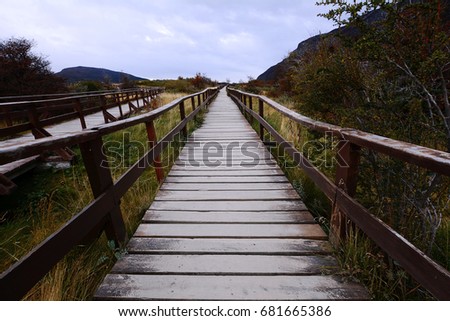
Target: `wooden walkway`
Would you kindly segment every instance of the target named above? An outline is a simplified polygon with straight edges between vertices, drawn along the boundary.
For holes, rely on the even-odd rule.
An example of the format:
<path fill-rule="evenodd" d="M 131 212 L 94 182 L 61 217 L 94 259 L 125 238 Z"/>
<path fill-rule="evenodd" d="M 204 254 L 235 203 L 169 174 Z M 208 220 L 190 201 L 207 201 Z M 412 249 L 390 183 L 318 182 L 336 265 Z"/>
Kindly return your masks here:
<path fill-rule="evenodd" d="M 95 298 L 101 300 L 320 300 L 359 300 L 368 298 L 366 290 L 360 285 L 344 281 L 337 276 L 339 271 L 326 235 L 310 214 L 300 198 L 249 124 L 223 90 L 211 105 L 203 126 L 191 136 L 127 247 L 127 253 L 118 261 L 97 290 Z"/>
<path fill-rule="evenodd" d="M 8 164 L 0 165 L 0 173 L 11 179 L 13 179 L 32 169 L 38 162 L 39 156 L 32 157 L 16 161 Z M 61 123 L 46 127 L 44 128 L 53 136 L 60 136 L 83 130 L 80 121 L 77 117 L 76 119 L 69 120 Z M 30 132 L 14 138 L 2 141 L 0 143 L 2 147 L 14 146 L 25 143 L 34 141 L 36 139 Z M 85 116 L 85 121 L 88 129 L 105 123 L 103 112 L 98 112 L 96 113 Z M 107 112 L 118 119 L 121 116 L 119 107 L 109 108 Z M 142 99 L 133 101 L 133 103 L 142 106 L 144 103 Z M 124 111 L 128 108 L 128 104 L 122 104 L 122 110 Z"/>

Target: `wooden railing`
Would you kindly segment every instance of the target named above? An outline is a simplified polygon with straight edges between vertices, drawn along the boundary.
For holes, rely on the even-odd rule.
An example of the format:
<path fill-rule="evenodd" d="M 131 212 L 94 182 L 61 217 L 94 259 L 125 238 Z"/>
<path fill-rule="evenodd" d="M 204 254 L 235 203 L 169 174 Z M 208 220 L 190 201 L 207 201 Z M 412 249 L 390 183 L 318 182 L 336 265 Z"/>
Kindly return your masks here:
<path fill-rule="evenodd" d="M 450 154 L 440 151 L 395 140 L 353 129 L 349 129 L 317 121 L 297 113 L 281 105 L 266 97 L 228 88 L 228 93 L 241 109 L 243 113 L 248 115 L 259 123 L 259 133 L 263 141 L 265 129 L 271 135 L 276 142 L 310 178 L 328 198 L 333 206 L 330 240 L 336 245 L 347 235 L 347 220 L 349 219 L 384 251 L 410 274 L 413 278 L 438 299 L 445 300 L 450 300 L 450 272 L 435 262 L 389 226 L 373 215 L 353 198 L 356 191 L 361 148 L 366 148 L 443 175 L 450 176 Z M 329 179 L 289 142 L 284 139 L 264 118 L 264 103 L 298 124 L 319 133 L 330 133 L 339 139 L 335 183 Z"/>
<path fill-rule="evenodd" d="M 178 134 L 187 135 L 186 126 L 197 114 L 201 109 L 206 107 L 217 94 L 219 88 L 210 88 L 198 93 L 183 97 L 155 110 L 135 117 L 122 120 L 63 136 L 43 138 L 35 141 L 17 146 L 0 148 L 0 165 L 42 153 L 43 151 L 54 150 L 70 146 L 79 145 L 84 163 L 95 199 L 81 211 L 70 219 L 67 223 L 0 275 L 0 300 L 16 300 L 21 298 L 60 260 L 73 248 L 95 235 L 99 235 L 101 231 L 105 231 L 108 239 L 114 241 L 117 247 L 123 245 L 127 239 L 125 228 L 119 204 L 122 197 L 149 166 L 154 165 L 158 180 L 161 182 L 164 178 L 163 169 L 158 166 L 160 154 Z M 106 163 L 106 157 L 103 151 L 103 136 L 134 126 L 140 124 L 145 124 L 147 131 L 150 150 L 114 182 L 112 178 L 110 169 L 101 165 Z M 158 141 L 154 123 L 157 118 L 178 106 L 181 120 L 166 136 Z M 193 110 L 187 116 L 185 104 L 189 99 Z"/>
<path fill-rule="evenodd" d="M 127 113 L 131 113 L 145 106 L 150 106 L 150 101 L 163 91 L 163 88 L 155 87 L 148 88 L 139 88 L 117 91 L 110 91 L 69 95 L 65 94 L 54 96 L 30 96 L 25 100 L 10 102 L 0 102 L 0 139 L 10 136 L 14 136 L 26 131 L 32 130 L 33 135 L 37 138 L 51 136 L 44 128 L 48 126 L 60 123 L 69 120 L 79 118 L 81 129 L 86 129 L 86 125 L 85 116 L 102 111 L 106 123 L 117 120 L 117 118 L 110 114 L 107 110 L 115 107 L 119 107 L 120 115 L 119 119 L 124 117 Z M 122 110 L 126 105 L 129 110 Z"/>

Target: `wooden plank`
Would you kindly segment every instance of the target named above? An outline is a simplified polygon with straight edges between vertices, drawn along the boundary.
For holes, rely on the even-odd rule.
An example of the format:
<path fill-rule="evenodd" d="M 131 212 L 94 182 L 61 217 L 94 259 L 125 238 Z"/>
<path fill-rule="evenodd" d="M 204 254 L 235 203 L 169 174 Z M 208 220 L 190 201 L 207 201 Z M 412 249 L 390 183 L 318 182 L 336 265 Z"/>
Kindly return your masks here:
<path fill-rule="evenodd" d="M 232 190 L 236 191 L 255 190 L 289 190 L 293 188 L 290 183 L 255 183 L 251 182 L 245 183 L 226 183 L 228 184 L 220 183 L 173 183 L 165 182 L 160 188 L 161 191 L 168 190 L 177 191 L 175 190 L 194 191 L 219 191 Z"/>
<path fill-rule="evenodd" d="M 226 147 L 212 145 L 210 146 L 200 147 L 196 146 L 192 146 L 188 148 L 184 148 L 180 153 L 180 156 L 193 155 L 200 155 L 205 157 L 234 156 L 248 156 L 246 157 L 257 155 L 265 155 L 270 154 L 268 150 L 264 148 L 252 147 L 246 147 L 232 146 Z"/>
<path fill-rule="evenodd" d="M 269 152 L 259 153 L 251 151 L 240 153 L 242 152 L 237 152 L 229 153 L 225 151 L 213 152 L 215 153 L 209 152 L 197 152 L 191 151 L 193 152 L 186 152 L 179 155 L 180 159 L 195 159 L 203 162 L 204 163 L 213 162 L 217 160 L 245 160 L 255 162 L 262 159 L 269 159 L 273 160 L 275 158 Z"/>
<path fill-rule="evenodd" d="M 176 255 L 169 254 L 163 255 L 139 254 L 129 254 L 118 260 L 111 271 L 111 273 L 133 274 L 175 274 L 179 275 L 188 274 L 217 275 L 306 275 L 327 273 L 331 270 L 336 268 L 337 262 L 333 257 L 320 255 L 312 256 L 291 256 L 285 255 L 281 256 L 259 255 Z"/>
<path fill-rule="evenodd" d="M 260 212 L 275 211 L 305 211 L 307 209 L 303 202 L 296 200 L 284 200 L 262 201 L 171 201 L 169 202 L 156 200 L 151 204 L 150 209 L 157 210 L 180 210 L 203 211 L 256 211 Z"/>
<path fill-rule="evenodd" d="M 235 168 L 240 166 L 244 169 L 250 167 L 256 168 L 259 166 L 269 167 L 274 168 L 278 168 L 277 163 L 270 159 L 252 159 L 254 160 L 246 159 L 237 160 L 233 159 L 218 159 L 206 161 L 198 159 L 198 160 L 193 159 L 187 160 L 178 159 L 174 165 L 189 169 L 204 168 L 204 169 L 213 168 L 221 168 L 225 169 L 230 168 Z"/>
<path fill-rule="evenodd" d="M 276 190 L 268 190 L 263 192 L 259 191 L 202 191 L 201 193 L 194 191 L 161 191 L 156 195 L 155 200 L 160 201 L 192 201 L 203 200 L 207 201 L 224 200 L 293 200 L 297 199 L 300 200 L 299 196 L 295 190 L 291 189 L 292 190 L 284 190 L 280 191 Z"/>
<path fill-rule="evenodd" d="M 368 299 L 368 294 L 361 286 L 346 282 L 336 276 L 184 276 L 162 275 L 140 275 L 110 274 L 105 279 L 95 295 L 95 299 L 150 300 L 361 300 Z"/>
<path fill-rule="evenodd" d="M 296 255 L 328 254 L 332 253 L 332 248 L 328 241 L 315 240 L 293 239 L 210 239 L 206 243 L 204 239 L 172 238 L 142 238 L 136 237 L 131 239 L 127 246 L 127 253 L 154 254 L 181 254 L 185 253 L 196 254 L 245 254 Z"/>
<path fill-rule="evenodd" d="M 219 140 L 225 140 L 223 139 L 230 140 L 236 140 L 242 137 L 243 136 L 239 134 L 225 133 L 219 137 L 216 136 L 218 135 L 212 134 L 195 134 L 193 137 L 196 139 L 208 139 L 212 141 Z M 246 135 L 246 138 L 251 138 L 252 140 L 256 140 L 260 138 L 255 134 L 253 135 Z"/>
<path fill-rule="evenodd" d="M 318 240 L 324 240 L 328 238 L 318 224 L 226 224 L 141 224 L 136 231 L 135 237 L 178 237 L 201 238 L 306 238 Z"/>
<path fill-rule="evenodd" d="M 176 164 L 170 170 L 179 171 L 185 170 L 190 172 L 195 171 L 211 171 L 209 170 L 218 171 L 231 171 L 254 170 L 279 170 L 278 165 L 274 164 L 273 165 L 259 164 L 255 164 L 252 162 L 245 162 L 245 161 L 240 164 L 232 165 L 234 164 L 224 164 L 220 161 L 212 161 L 208 162 L 204 162 L 200 163 L 194 162 L 189 162 L 180 165 Z"/>
<path fill-rule="evenodd" d="M 279 169 L 268 169 L 266 170 L 238 170 L 234 171 L 218 170 L 201 170 L 195 171 L 175 170 L 171 170 L 168 175 L 169 176 L 174 177 L 179 176 L 183 177 L 190 176 L 212 176 L 216 177 L 225 176 L 240 176 L 238 177 L 247 176 L 284 176 L 283 172 Z"/>
<path fill-rule="evenodd" d="M 177 161 L 185 162 L 189 162 L 194 161 L 194 163 L 205 164 L 209 164 L 213 162 L 219 161 L 223 164 L 227 164 L 231 162 L 244 162 L 250 164 L 256 164 L 270 162 L 274 161 L 274 157 L 268 153 L 264 155 L 244 155 L 240 156 L 236 155 L 229 156 L 225 155 L 219 156 L 212 156 L 207 159 L 204 158 L 203 155 L 195 154 L 197 155 L 180 155 Z"/>
<path fill-rule="evenodd" d="M 145 214 L 142 220 L 145 223 L 211 223 L 270 223 L 274 224 L 285 223 L 308 223 L 313 224 L 315 221 L 311 214 L 307 211 L 299 212 L 282 212 L 278 211 L 268 212 L 205 212 L 183 211 L 162 211 L 148 210 Z"/>
<path fill-rule="evenodd" d="M 32 156 L 27 158 L 18 160 L 14 162 L 9 163 L 2 165 L 0 165 L 0 173 L 4 175 L 10 179 L 13 179 L 21 175 L 30 170 L 36 166 L 39 160 L 40 156 Z"/>
<path fill-rule="evenodd" d="M 253 182 L 260 183 L 287 183 L 288 181 L 285 176 L 259 176 L 251 177 L 253 176 L 235 177 L 225 177 L 227 176 L 219 177 L 194 177 L 196 176 L 188 177 L 176 177 L 167 176 L 164 182 L 171 183 L 249 183 Z"/>

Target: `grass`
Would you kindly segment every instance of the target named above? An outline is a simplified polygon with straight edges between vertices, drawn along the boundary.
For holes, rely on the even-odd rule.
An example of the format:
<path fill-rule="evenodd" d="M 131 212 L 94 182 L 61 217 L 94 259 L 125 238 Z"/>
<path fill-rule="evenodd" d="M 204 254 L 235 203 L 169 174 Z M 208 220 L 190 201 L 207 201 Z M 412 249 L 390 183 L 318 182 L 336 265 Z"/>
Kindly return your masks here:
<path fill-rule="evenodd" d="M 77 155 L 75 163 L 71 168 L 63 170 L 48 169 L 44 170 L 36 170 L 19 179 L 17 183 L 20 187 L 16 193 L 8 197 L 1 197 L 0 216 L 0 271 L 3 271 L 50 235 L 93 200 L 89 184 L 79 151 L 75 149 Z M 110 270 L 116 259 L 123 254 L 121 250 L 115 249 L 105 236 L 102 236 L 90 245 L 76 247 L 68 254 L 26 295 L 25 300 L 87 300 L 91 298 L 96 288 Z M 154 171 L 150 166 L 121 200 L 121 208 L 128 235 L 132 235 L 137 227 L 142 216 L 151 203 L 158 190 L 158 184 Z M 115 180 L 128 169 L 125 164 L 132 164 L 146 151 L 138 146 L 146 146 L 147 140 L 146 131 L 144 125 L 138 125 L 104 137 L 104 144 L 116 142 L 120 151 L 127 151 L 127 158 L 122 160 L 121 164 L 112 170 L 112 175 Z M 180 120 L 178 107 L 155 120 L 155 126 L 159 139 L 168 133 Z M 162 161 L 167 172 L 177 155 L 181 142 L 176 142 L 162 153 Z M 164 93 L 158 100 L 159 107 L 186 94 L 184 93 Z M 201 113 L 197 122 L 189 125 L 188 129 L 193 130 L 202 120 Z M 190 101 L 186 101 L 187 115 L 192 109 Z M 124 141 L 123 137 L 128 137 L 129 141 Z"/>

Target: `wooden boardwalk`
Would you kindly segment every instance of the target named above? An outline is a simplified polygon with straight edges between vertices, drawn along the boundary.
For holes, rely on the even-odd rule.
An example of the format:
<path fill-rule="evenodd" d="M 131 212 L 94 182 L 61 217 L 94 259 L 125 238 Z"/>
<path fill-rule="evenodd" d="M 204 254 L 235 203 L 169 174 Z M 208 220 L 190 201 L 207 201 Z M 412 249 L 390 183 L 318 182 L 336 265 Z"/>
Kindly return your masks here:
<path fill-rule="evenodd" d="M 32 157 L 16 161 L 8 164 L 0 165 L 0 173 L 11 179 L 13 179 L 32 169 L 38 162 L 38 156 Z M 57 124 L 45 127 L 46 130 L 53 136 L 61 136 L 83 130 L 80 122 L 81 121 L 77 118 Z M 14 138 L 2 141 L 0 143 L 2 147 L 14 146 L 25 143 L 34 141 L 36 138 L 29 132 Z M 105 123 L 103 112 L 99 112 L 85 116 L 85 121 L 88 129 Z M 121 116 L 119 107 L 109 108 L 107 112 L 118 119 L 121 117 Z M 142 99 L 133 101 L 133 103 L 142 106 L 144 103 Z M 128 103 L 121 106 L 124 113 L 128 108 Z"/>
<path fill-rule="evenodd" d="M 101 300 L 327 300 L 356 300 L 369 298 L 366 291 L 361 285 L 344 281 L 337 276 L 339 270 L 326 235 L 310 214 L 302 201 L 258 137 L 234 104 L 223 90 L 211 105 L 203 126 L 191 136 L 127 247 L 127 253 L 118 261 L 97 290 L 95 298 Z"/>

